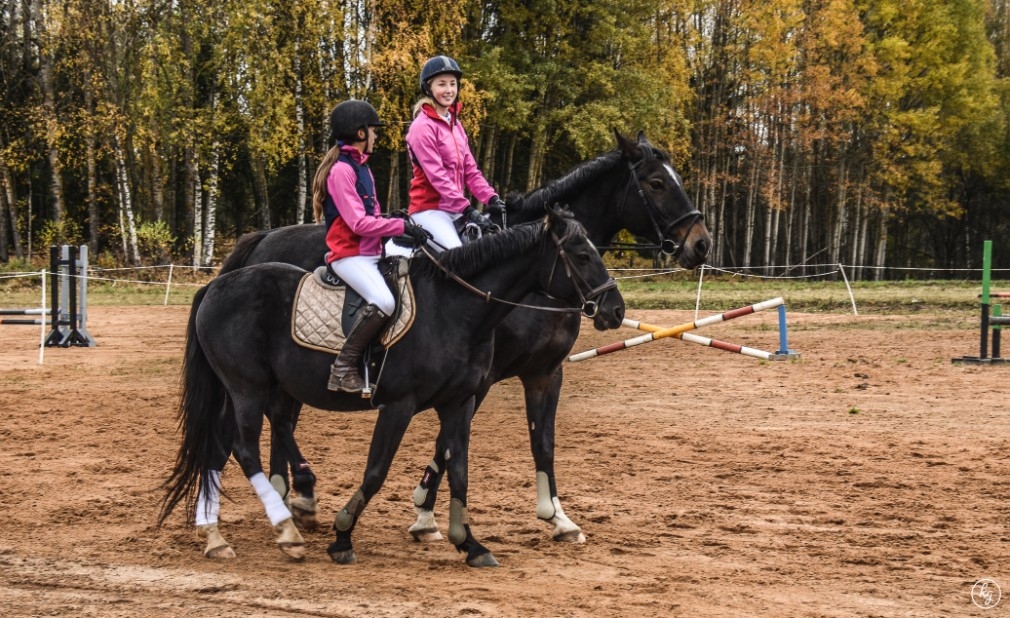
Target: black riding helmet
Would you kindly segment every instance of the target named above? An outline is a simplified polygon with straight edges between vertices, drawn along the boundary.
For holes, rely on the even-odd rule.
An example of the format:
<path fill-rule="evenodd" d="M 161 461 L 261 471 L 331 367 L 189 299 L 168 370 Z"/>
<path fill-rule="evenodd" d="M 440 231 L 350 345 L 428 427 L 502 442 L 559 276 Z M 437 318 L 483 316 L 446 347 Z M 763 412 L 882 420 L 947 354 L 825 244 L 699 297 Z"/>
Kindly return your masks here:
<path fill-rule="evenodd" d="M 365 101 L 352 99 L 339 103 L 332 111 L 329 118 L 329 130 L 328 146 L 332 148 L 338 140 L 346 142 L 351 141 L 356 141 L 358 130 L 370 126 L 384 126 L 377 112 L 373 106 Z"/>
<path fill-rule="evenodd" d="M 461 79 L 463 73 L 455 60 L 447 56 L 442 55 L 433 57 L 426 61 L 422 68 L 420 76 L 420 89 L 421 93 L 428 96 L 432 96 L 428 83 L 433 78 L 438 75 L 446 73 L 452 74 L 456 77 L 457 81 Z"/>

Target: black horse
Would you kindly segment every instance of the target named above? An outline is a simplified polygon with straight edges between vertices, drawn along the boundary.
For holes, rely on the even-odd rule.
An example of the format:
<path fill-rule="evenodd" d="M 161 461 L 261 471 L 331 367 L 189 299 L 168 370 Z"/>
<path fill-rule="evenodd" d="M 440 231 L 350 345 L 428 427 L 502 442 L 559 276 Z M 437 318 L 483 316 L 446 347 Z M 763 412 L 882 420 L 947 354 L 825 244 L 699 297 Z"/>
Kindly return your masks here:
<path fill-rule="evenodd" d="M 415 300 L 414 325 L 388 350 L 372 403 L 379 408 L 362 485 L 335 519 L 336 538 L 327 551 L 336 563 L 354 563 L 351 534 L 365 506 L 382 485 L 412 416 L 429 407 L 437 408 L 440 425 L 439 444 L 451 454 L 447 459 L 451 497 L 449 539 L 474 567 L 496 565 L 495 557 L 472 536 L 466 507 L 468 444 L 476 393 L 483 388 L 492 362 L 493 328 L 533 291 L 549 295 L 575 315 L 590 308 L 600 328 L 618 328 L 624 317 L 624 302 L 584 229 L 567 210 L 553 209 L 540 221 L 513 228 L 429 259 L 415 258 L 408 264 Z M 303 542 L 279 493 L 267 481 L 260 462 L 259 443 L 264 414 L 268 414 L 275 433 L 293 441 L 293 420 L 303 404 L 334 411 L 353 411 L 371 407 L 360 395 L 326 390 L 331 354 L 301 347 L 291 339 L 292 300 L 305 271 L 289 264 L 266 263 L 219 276 L 195 294 L 188 326 L 180 415 L 182 441 L 172 476 L 167 480 L 160 524 L 180 502 L 191 503 L 195 494 L 216 494 L 219 472 L 232 451 L 262 501 L 272 524 L 278 529 L 281 549 L 297 560 L 303 556 Z"/>
<path fill-rule="evenodd" d="M 701 214 L 696 210 L 667 154 L 650 143 L 640 132 L 635 142 L 616 132 L 617 149 L 576 166 L 569 173 L 520 198 L 510 197 L 506 221 L 497 214 L 496 223 L 513 225 L 542 216 L 546 204 L 567 203 L 596 246 L 605 248 L 622 228 L 654 242 L 667 253 L 675 255 L 682 267 L 691 269 L 705 262 L 712 241 Z M 518 376 L 524 387 L 530 443 L 536 469 L 537 517 L 554 525 L 553 539 L 584 542 L 582 530 L 566 516 L 559 501 L 554 469 L 554 430 L 562 380 L 562 363 L 574 345 L 581 325 L 577 315 L 540 312 L 519 308 L 495 329 L 494 359 L 485 380 L 476 393 L 477 408 L 495 382 Z M 325 252 L 325 228 L 321 225 L 299 225 L 252 233 L 242 237 L 219 271 L 223 274 L 247 265 L 273 261 L 287 262 L 309 269 L 319 265 Z M 283 494 L 287 489 L 287 463 L 291 463 L 292 486 L 297 494 L 290 503 L 301 525 L 314 526 L 314 475 L 300 456 L 292 460 L 278 449 L 283 441 L 274 431 L 271 452 L 271 479 Z M 419 517 L 409 530 L 417 540 L 441 539 L 433 513 L 436 491 L 445 470 L 443 439 L 440 435 L 433 458 L 413 496 Z M 554 301 L 537 292 L 523 302 L 550 306 Z"/>

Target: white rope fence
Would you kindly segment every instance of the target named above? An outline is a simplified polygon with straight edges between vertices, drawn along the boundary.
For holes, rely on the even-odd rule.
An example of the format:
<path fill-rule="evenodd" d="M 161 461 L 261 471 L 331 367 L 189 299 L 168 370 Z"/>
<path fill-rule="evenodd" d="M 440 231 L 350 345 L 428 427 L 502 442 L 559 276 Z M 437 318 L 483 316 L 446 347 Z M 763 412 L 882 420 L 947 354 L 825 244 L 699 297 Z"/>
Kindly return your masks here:
<path fill-rule="evenodd" d="M 982 268 L 926 268 L 863 266 L 838 263 L 830 264 L 779 266 L 758 266 L 729 268 L 703 265 L 698 268 L 699 276 L 695 312 L 696 320 L 700 309 L 703 282 L 706 271 L 743 278 L 770 280 L 791 280 L 825 278 L 840 275 L 846 288 L 854 315 L 859 315 L 855 298 L 846 269 L 853 271 L 862 269 L 879 271 L 890 270 L 909 272 L 933 272 L 982 273 Z M 649 268 L 612 268 L 611 272 L 617 280 L 629 280 L 664 276 L 686 272 L 686 269 L 678 268 L 669 269 Z M 778 275 L 756 273 L 744 271 L 760 270 L 773 272 L 777 269 L 783 269 L 786 273 L 801 268 L 816 272 L 799 275 L 784 274 Z M 989 269 L 993 273 L 1001 272 L 1010 273 L 1010 269 Z"/>
<path fill-rule="evenodd" d="M 142 285 L 162 285 L 166 287 L 163 299 L 163 305 L 167 306 L 173 282 L 174 264 L 134 267 L 106 268 L 90 268 L 87 276 L 89 280 L 110 282 L 114 284 L 123 283 Z M 168 269 L 166 282 L 135 279 L 127 279 L 99 276 L 98 273 L 111 273 L 127 271 L 162 270 Z M 215 271 L 218 267 L 196 267 L 188 266 L 179 266 L 190 271 Z M 194 283 L 177 283 L 176 286 L 198 288 L 204 284 Z"/>

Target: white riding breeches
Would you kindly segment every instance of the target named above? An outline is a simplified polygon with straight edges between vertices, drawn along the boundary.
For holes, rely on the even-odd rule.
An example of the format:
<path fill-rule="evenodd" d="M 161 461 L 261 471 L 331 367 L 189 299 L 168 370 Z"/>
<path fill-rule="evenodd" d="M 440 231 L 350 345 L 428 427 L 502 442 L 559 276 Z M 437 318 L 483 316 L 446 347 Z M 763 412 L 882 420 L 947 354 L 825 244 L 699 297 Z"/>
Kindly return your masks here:
<path fill-rule="evenodd" d="M 333 272 L 362 296 L 367 303 L 374 304 L 386 315 L 392 315 L 395 308 L 395 300 L 377 266 L 380 256 L 349 256 L 330 263 L 330 267 Z"/>
<path fill-rule="evenodd" d="M 431 234 L 433 238 L 427 245 L 436 252 L 440 252 L 444 250 L 461 246 L 461 241 L 456 231 L 454 221 L 461 215 L 449 213 L 441 210 L 427 210 L 411 215 L 412 220 Z M 392 241 L 388 241 L 385 248 L 387 255 L 410 256 L 414 250 L 395 245 Z"/>

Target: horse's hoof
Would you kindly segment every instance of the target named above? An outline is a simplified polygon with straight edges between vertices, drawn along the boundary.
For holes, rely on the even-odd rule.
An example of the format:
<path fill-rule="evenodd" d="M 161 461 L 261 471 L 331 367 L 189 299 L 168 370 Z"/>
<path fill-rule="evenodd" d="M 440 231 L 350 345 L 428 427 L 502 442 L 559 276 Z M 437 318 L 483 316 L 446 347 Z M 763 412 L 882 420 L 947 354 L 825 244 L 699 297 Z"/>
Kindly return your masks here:
<path fill-rule="evenodd" d="M 199 537 L 206 539 L 207 543 L 204 552 L 205 557 L 212 559 L 234 559 L 236 555 L 230 544 L 221 536 L 217 523 L 197 526 L 197 533 Z"/>
<path fill-rule="evenodd" d="M 303 559 L 305 554 L 304 541 L 297 529 L 292 519 L 286 519 L 275 526 L 275 530 L 279 535 L 276 541 L 278 547 L 284 554 L 293 560 L 299 561 Z"/>
<path fill-rule="evenodd" d="M 329 555 L 332 561 L 338 564 L 351 565 L 357 562 L 356 556 L 352 550 L 345 550 L 339 551 L 330 552 Z"/>
<path fill-rule="evenodd" d="M 586 542 L 586 538 L 580 528 L 579 529 L 564 531 L 556 533 L 553 537 L 553 541 L 567 543 L 575 543 L 577 544 Z"/>
<path fill-rule="evenodd" d="M 431 529 L 415 529 L 411 528 L 409 531 L 415 541 L 425 543 L 441 541 L 443 537 L 437 528 Z"/>
<path fill-rule="evenodd" d="M 496 567 L 500 566 L 498 562 L 489 551 L 488 552 L 467 560 L 467 564 L 472 567 Z"/>
<path fill-rule="evenodd" d="M 305 547 L 303 543 L 278 543 L 278 547 L 286 556 L 295 561 L 302 561 L 305 556 Z"/>
<path fill-rule="evenodd" d="M 205 557 L 209 559 L 220 560 L 228 560 L 235 559 L 236 555 L 233 549 L 230 545 L 223 545 L 212 548 L 207 548 L 204 552 Z"/>
<path fill-rule="evenodd" d="M 316 529 L 318 525 L 315 510 L 310 511 L 300 508 L 296 503 L 292 503 L 290 509 L 292 513 L 292 518 L 297 528 L 304 531 L 312 531 Z"/>

